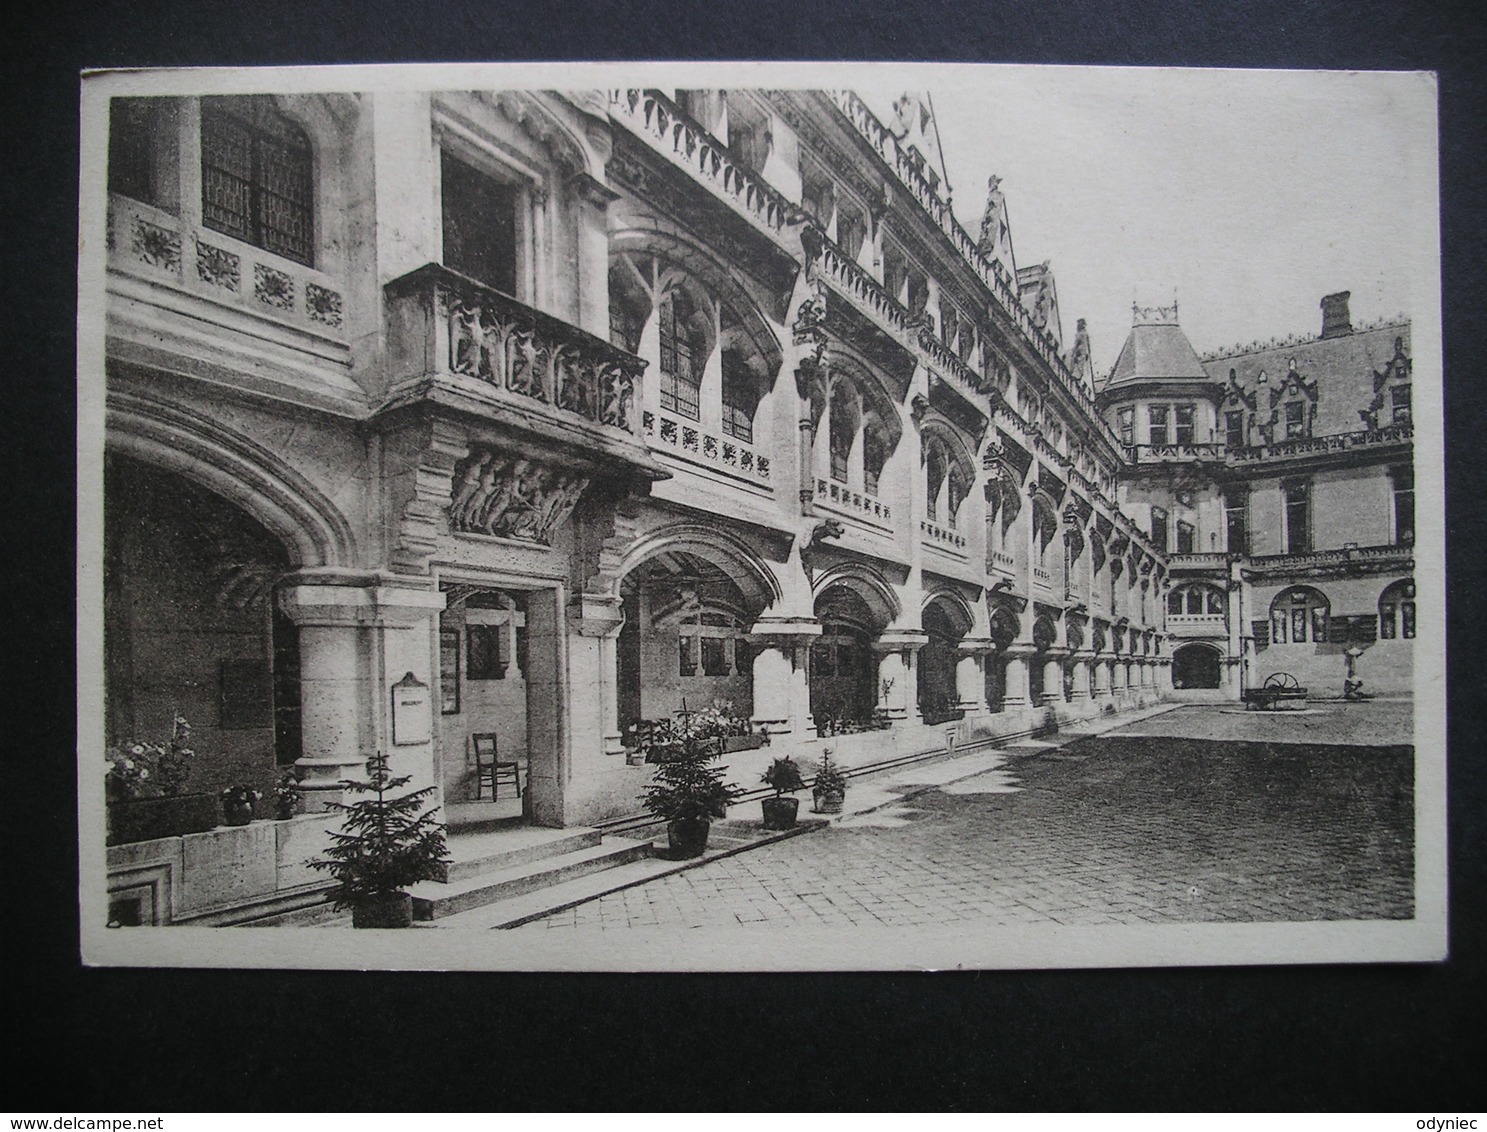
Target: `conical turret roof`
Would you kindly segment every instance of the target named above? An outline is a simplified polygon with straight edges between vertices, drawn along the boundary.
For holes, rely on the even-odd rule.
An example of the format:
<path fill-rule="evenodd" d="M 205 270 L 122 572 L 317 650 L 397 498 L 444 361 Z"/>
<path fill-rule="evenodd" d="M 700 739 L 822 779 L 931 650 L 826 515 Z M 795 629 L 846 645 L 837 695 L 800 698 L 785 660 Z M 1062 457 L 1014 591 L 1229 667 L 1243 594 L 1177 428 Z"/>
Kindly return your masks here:
<path fill-rule="evenodd" d="M 1211 380 L 1194 349 L 1177 321 L 1177 308 L 1175 303 L 1170 307 L 1142 308 L 1133 306 L 1133 325 L 1107 381 L 1105 388 L 1133 382 L 1188 380 L 1207 382 Z"/>

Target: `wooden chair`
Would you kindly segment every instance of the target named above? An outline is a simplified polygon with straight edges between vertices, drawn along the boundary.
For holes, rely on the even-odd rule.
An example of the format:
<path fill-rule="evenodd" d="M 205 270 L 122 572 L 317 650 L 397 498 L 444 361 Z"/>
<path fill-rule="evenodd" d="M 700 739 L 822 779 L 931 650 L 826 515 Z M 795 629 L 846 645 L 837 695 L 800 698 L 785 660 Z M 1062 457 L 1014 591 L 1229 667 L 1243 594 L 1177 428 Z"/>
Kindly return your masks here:
<path fill-rule="evenodd" d="M 501 761 L 498 755 L 498 741 L 496 733 L 476 733 L 471 736 L 475 753 L 477 772 L 477 801 L 482 796 L 481 792 L 485 784 L 489 782 L 493 801 L 498 797 L 498 784 L 503 778 L 515 784 L 517 799 L 522 797 L 519 763 L 515 760 Z"/>

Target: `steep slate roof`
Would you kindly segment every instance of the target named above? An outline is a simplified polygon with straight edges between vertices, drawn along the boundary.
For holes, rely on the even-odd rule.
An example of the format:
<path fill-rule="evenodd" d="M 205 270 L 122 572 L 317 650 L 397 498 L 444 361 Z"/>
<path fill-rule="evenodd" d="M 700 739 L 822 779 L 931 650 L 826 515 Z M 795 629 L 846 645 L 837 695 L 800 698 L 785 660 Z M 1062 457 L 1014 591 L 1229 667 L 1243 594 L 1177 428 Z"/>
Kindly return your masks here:
<path fill-rule="evenodd" d="M 1175 321 L 1141 322 L 1133 326 L 1106 383 L 1107 388 L 1123 383 L 1150 380 L 1191 380 L 1209 382 L 1211 378 L 1185 334 Z"/>
<path fill-rule="evenodd" d="M 1256 390 L 1259 372 L 1266 371 L 1271 389 L 1286 376 L 1292 357 L 1300 375 L 1318 384 L 1317 417 L 1313 427 L 1314 436 L 1352 432 L 1363 428 L 1358 411 L 1367 408 L 1374 395 L 1374 374 L 1383 371 L 1395 355 L 1395 341 L 1399 339 L 1406 357 L 1411 355 L 1410 323 L 1407 319 L 1395 318 L 1357 328 L 1335 337 L 1295 337 L 1204 354 L 1204 364 L 1212 380 L 1227 385 L 1232 368 L 1238 385 L 1248 393 Z"/>

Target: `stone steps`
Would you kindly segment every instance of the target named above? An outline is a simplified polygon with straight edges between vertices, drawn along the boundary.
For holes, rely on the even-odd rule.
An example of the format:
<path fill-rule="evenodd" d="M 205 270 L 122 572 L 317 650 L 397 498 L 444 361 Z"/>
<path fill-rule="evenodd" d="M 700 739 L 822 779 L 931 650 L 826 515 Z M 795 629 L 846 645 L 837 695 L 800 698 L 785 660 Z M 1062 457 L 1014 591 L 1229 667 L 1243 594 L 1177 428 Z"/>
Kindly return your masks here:
<path fill-rule="evenodd" d="M 451 862 L 447 869 L 446 883 L 471 878 L 483 873 L 501 870 L 599 845 L 603 835 L 598 829 L 581 827 L 577 829 L 496 831 L 452 834 L 448 839 Z"/>
<path fill-rule="evenodd" d="M 578 877 L 627 864 L 650 855 L 651 847 L 647 842 L 616 839 L 610 843 L 590 843 L 558 853 L 544 852 L 534 859 L 506 863 L 500 867 L 482 867 L 470 874 L 442 883 L 434 881 L 422 882 L 407 889 L 413 896 L 415 920 L 433 920 L 555 885 Z"/>

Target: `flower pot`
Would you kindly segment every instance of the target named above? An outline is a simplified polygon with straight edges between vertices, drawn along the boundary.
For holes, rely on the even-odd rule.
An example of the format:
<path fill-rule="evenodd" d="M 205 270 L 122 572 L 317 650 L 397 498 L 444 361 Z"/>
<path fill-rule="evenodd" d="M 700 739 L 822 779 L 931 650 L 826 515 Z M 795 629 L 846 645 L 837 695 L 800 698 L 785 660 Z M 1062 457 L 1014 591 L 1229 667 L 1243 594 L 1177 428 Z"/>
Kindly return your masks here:
<path fill-rule="evenodd" d="M 799 803 L 799 799 L 794 797 L 776 796 L 761 799 L 763 818 L 763 827 L 768 830 L 785 830 L 793 828 L 796 824 Z"/>
<path fill-rule="evenodd" d="M 824 814 L 836 814 L 842 812 L 844 801 L 844 792 L 818 792 L 813 792 L 814 812 Z"/>
<path fill-rule="evenodd" d="M 710 822 L 706 819 L 677 819 L 668 823 L 667 827 L 670 858 L 675 859 L 695 857 L 702 855 L 706 848 Z"/>
<path fill-rule="evenodd" d="M 227 825 L 236 827 L 250 824 L 255 814 L 255 808 L 252 802 L 245 801 L 233 803 L 223 802 L 223 816 Z"/>
<path fill-rule="evenodd" d="M 397 892 L 367 899 L 354 904 L 352 910 L 353 928 L 393 929 L 410 927 L 413 921 L 412 897 L 409 893 Z"/>
<path fill-rule="evenodd" d="M 152 798 L 127 799 L 110 802 L 106 809 L 107 845 L 114 845 L 138 842 L 212 830 L 218 825 L 217 797 L 205 792 Z"/>

